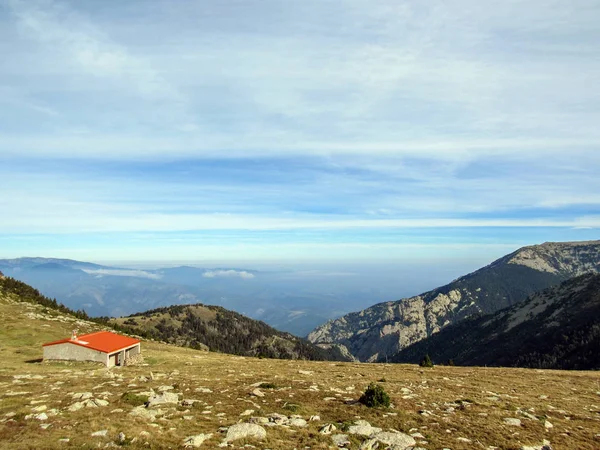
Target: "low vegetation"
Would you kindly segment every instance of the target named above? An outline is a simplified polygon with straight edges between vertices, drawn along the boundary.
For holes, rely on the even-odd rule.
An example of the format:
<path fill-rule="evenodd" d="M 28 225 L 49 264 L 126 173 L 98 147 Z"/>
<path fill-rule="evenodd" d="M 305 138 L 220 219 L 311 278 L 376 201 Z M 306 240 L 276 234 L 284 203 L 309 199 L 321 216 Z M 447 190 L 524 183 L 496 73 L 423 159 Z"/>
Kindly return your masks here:
<path fill-rule="evenodd" d="M 359 399 L 359 402 L 368 407 L 373 408 L 383 407 L 388 408 L 390 405 L 390 398 L 382 386 L 375 383 L 371 383 L 367 388 L 363 394 Z"/>
<path fill-rule="evenodd" d="M 429 354 L 426 354 L 421 361 L 419 365 L 420 365 L 420 367 L 432 368 L 434 366 Z"/>

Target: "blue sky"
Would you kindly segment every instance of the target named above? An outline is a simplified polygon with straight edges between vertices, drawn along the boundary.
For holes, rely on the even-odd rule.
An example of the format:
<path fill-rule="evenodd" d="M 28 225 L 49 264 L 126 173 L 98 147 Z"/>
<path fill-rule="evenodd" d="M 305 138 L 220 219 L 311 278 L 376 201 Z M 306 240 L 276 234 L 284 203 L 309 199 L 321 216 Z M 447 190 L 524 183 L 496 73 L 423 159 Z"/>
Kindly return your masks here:
<path fill-rule="evenodd" d="M 0 257 L 55 256 L 97 261 L 396 260 L 451 258 L 493 259 L 518 247 L 543 241 L 598 239 L 600 223 L 600 26 L 600 4 L 597 0 L 551 1 L 301 1 L 102 1 L 0 0 Z"/>

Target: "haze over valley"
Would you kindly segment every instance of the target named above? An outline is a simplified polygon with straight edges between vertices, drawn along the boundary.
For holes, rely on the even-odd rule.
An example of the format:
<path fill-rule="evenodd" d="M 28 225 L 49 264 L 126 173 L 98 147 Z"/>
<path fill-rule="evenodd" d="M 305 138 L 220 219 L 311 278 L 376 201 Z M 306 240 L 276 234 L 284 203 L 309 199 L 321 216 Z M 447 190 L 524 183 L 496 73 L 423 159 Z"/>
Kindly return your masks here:
<path fill-rule="evenodd" d="M 163 306 L 198 303 L 222 306 L 262 321 L 280 330 L 303 336 L 328 320 L 382 301 L 414 295 L 447 282 L 475 268 L 476 261 L 439 261 L 435 263 L 427 261 L 416 261 L 411 264 L 360 262 L 350 263 L 325 263 L 301 264 L 260 262 L 243 266 L 204 268 L 200 265 L 174 266 L 172 262 L 161 268 L 161 263 L 138 264 L 131 267 L 102 265 L 76 261 L 47 258 L 22 258 L 10 260 L 0 260 L 0 271 L 38 288 L 42 293 L 59 301 L 74 310 L 84 310 L 91 316 L 123 316 Z"/>

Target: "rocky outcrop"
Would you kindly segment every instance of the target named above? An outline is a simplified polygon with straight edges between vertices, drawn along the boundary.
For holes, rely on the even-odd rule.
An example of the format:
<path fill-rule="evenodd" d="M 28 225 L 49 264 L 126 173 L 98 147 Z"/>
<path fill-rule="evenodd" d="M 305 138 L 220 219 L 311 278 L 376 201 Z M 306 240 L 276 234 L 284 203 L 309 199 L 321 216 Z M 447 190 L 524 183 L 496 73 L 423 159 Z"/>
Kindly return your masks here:
<path fill-rule="evenodd" d="M 265 429 L 259 425 L 250 423 L 240 423 L 231 426 L 227 431 L 226 438 L 225 436 L 224 442 L 227 443 L 241 439 L 245 439 L 249 438 L 261 440 L 266 438 L 267 434 Z"/>
<path fill-rule="evenodd" d="M 514 366 L 555 369 L 600 369 L 600 274 L 590 273 L 564 281 L 559 285 L 534 294 L 522 302 L 490 315 L 471 318 L 445 328 L 440 332 L 403 350 L 391 358 L 391 362 L 417 362 L 426 352 L 437 362 L 445 362 L 451 359 L 458 365 Z"/>
<path fill-rule="evenodd" d="M 568 277 L 572 277 L 584 274 L 590 272 L 600 272 L 599 241 L 589 241 L 585 242 L 565 243 L 546 243 L 541 245 L 526 247 L 512 254 L 507 263 L 521 265 L 542 272 L 557 274 Z"/>
<path fill-rule="evenodd" d="M 522 301 L 529 295 L 559 283 L 569 278 L 589 272 L 600 272 L 600 241 L 566 243 L 548 243 L 522 248 L 477 271 L 462 277 L 447 285 L 411 298 L 377 304 L 362 311 L 351 313 L 322 325 L 309 334 L 308 340 L 323 347 L 335 345 L 346 350 L 357 359 L 363 361 L 384 361 L 401 350 L 438 332 L 445 327 L 474 315 L 489 314 Z"/>

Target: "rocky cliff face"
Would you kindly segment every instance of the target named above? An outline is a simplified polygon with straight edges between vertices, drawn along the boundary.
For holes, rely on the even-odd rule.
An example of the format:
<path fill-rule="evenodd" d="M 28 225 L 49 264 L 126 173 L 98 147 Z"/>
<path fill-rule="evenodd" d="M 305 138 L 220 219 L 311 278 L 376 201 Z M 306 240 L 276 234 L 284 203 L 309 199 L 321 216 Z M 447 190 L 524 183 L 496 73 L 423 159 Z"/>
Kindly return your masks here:
<path fill-rule="evenodd" d="M 405 349 L 390 359 L 393 362 L 418 362 L 424 354 L 429 354 L 435 361 L 444 363 L 450 359 L 460 365 L 514 366 L 561 369 L 600 369 L 600 274 L 589 273 L 568 280 L 558 285 L 532 295 L 524 301 L 490 315 L 470 318 L 444 329 L 440 332 Z"/>
<path fill-rule="evenodd" d="M 380 303 L 359 312 L 352 313 L 326 323 L 309 334 L 308 339 L 315 344 L 336 344 L 346 347 L 353 356 L 362 361 L 384 360 L 404 348 L 438 332 L 443 328 L 475 314 L 488 314 L 518 303 L 531 294 L 557 284 L 569 278 L 589 272 L 600 272 L 600 241 L 566 243 L 548 243 L 522 248 L 477 271 L 460 278 L 447 285 L 417 296 L 397 301 Z"/>

